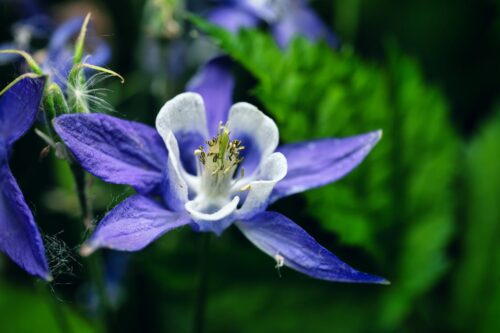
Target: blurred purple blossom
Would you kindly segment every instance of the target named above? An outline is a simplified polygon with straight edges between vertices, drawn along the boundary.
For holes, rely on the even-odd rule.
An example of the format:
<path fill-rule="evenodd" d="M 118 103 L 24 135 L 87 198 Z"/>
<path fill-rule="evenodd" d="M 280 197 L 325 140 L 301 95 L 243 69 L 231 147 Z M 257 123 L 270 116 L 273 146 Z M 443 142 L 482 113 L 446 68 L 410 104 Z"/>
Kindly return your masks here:
<path fill-rule="evenodd" d="M 73 65 L 73 56 L 74 50 L 73 41 L 79 33 L 83 23 L 84 17 L 76 17 L 68 20 L 53 30 L 49 19 L 44 16 L 35 16 L 16 23 L 13 27 L 14 42 L 6 43 L 0 45 L 0 49 L 16 49 L 25 51 L 29 53 L 34 53 L 36 59 L 40 64 L 44 73 L 48 75 L 52 81 L 62 87 L 66 84 L 67 77 Z M 95 31 L 90 27 L 89 32 L 86 37 L 87 54 L 85 57 L 85 62 L 93 65 L 102 66 L 106 64 L 111 58 L 111 50 L 108 44 L 96 35 Z M 50 36 L 46 49 L 40 50 L 33 50 L 31 43 L 31 39 L 36 36 L 39 37 L 46 37 Z M 0 57 L 0 64 L 18 59 L 18 57 L 8 54 L 2 54 Z"/>
<path fill-rule="evenodd" d="M 338 40 L 328 27 L 309 5 L 307 0 L 227 0 L 221 1 L 219 6 L 208 13 L 207 18 L 210 22 L 225 28 L 232 32 L 236 32 L 239 28 L 256 26 L 261 22 L 266 22 L 270 27 L 273 35 L 277 43 L 282 47 L 286 47 L 295 36 L 302 36 L 313 41 L 324 39 L 333 47 L 338 47 Z"/>

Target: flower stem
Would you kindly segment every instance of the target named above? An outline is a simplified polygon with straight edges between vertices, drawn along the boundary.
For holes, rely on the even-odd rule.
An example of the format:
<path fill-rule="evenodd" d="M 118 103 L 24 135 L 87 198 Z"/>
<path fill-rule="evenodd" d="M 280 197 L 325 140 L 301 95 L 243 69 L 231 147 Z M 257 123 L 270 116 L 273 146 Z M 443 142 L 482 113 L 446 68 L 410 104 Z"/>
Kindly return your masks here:
<path fill-rule="evenodd" d="M 88 196 L 88 177 L 86 173 L 80 166 L 73 163 L 70 163 L 71 170 L 73 175 L 76 187 L 77 194 L 80 207 L 83 225 L 88 230 L 92 230 L 92 209 L 90 200 Z"/>
<path fill-rule="evenodd" d="M 206 310 L 207 293 L 209 266 L 209 259 L 210 239 L 211 235 L 208 233 L 203 233 L 200 241 L 199 264 L 199 280 L 197 293 L 196 298 L 196 306 L 194 316 L 193 333 L 204 333 L 205 314 Z"/>

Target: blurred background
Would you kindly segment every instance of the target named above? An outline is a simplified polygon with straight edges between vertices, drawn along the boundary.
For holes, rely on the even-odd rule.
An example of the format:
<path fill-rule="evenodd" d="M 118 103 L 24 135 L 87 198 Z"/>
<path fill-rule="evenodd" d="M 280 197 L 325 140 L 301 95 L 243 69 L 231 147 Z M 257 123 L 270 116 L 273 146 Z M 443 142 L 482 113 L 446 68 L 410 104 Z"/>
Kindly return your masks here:
<path fill-rule="evenodd" d="M 336 39 L 334 44 L 300 37 L 279 48 L 272 37 L 272 25 L 264 20 L 250 30 L 228 36 L 216 30 L 201 32 L 183 15 L 187 11 L 206 18 L 222 1 L 144 0 L 68 1 L 0 0 L 0 44 L 25 49 L 41 59 L 55 29 L 66 20 L 91 12 L 94 34 L 110 46 L 111 57 L 106 66 L 125 76 L 125 84 L 111 78 L 97 84 L 96 89 L 105 88 L 107 105 L 98 102 L 94 111 L 151 124 L 163 102 L 184 91 L 187 83 L 208 59 L 217 54 L 227 54 L 233 59 L 231 68 L 236 78 L 234 101 L 252 101 L 278 122 L 282 142 L 347 136 L 382 128 L 385 136 L 365 161 L 342 181 L 279 201 L 270 209 L 285 213 L 331 251 L 357 269 L 386 277 L 393 283 L 388 286 L 339 284 L 315 280 L 285 268 L 277 273 L 272 260 L 252 246 L 234 227 L 212 240 L 208 262 L 200 262 L 201 236 L 185 229 L 169 233 L 143 251 L 129 255 L 106 251 L 103 262 L 108 296 L 107 332 L 192 332 L 200 269 L 207 271 L 205 332 L 500 332 L 500 94 L 500 36 L 499 1 L 364 0 L 303 2 L 323 20 Z M 97 321 L 101 307 L 76 249 L 87 236 L 80 234 L 78 204 L 68 166 L 52 157 L 38 158 L 45 144 L 31 132 L 16 144 L 10 165 L 45 237 L 45 245 L 56 279 L 49 286 L 28 276 L 4 256 L 0 255 L 0 332 L 101 332 L 105 330 Z M 94 178 L 91 194 L 97 220 L 132 192 L 129 188 L 106 184 Z M 0 81 L 2 88 L 23 70 L 22 62 L 0 59 Z"/>

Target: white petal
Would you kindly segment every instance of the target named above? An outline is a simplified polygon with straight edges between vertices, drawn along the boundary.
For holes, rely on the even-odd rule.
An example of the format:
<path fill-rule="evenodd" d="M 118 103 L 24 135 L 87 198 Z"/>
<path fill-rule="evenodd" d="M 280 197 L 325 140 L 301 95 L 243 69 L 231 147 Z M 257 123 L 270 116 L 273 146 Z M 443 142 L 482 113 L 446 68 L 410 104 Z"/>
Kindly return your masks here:
<path fill-rule="evenodd" d="M 266 209 L 269 201 L 269 197 L 276 183 L 283 179 L 286 175 L 287 171 L 287 160 L 283 154 L 276 152 L 267 157 L 261 164 L 260 169 L 256 177 L 257 180 L 253 181 L 248 184 L 250 188 L 248 193 L 246 199 L 240 209 L 237 210 L 237 214 L 238 218 L 245 218 Z"/>
<path fill-rule="evenodd" d="M 244 138 L 249 138 L 254 141 L 260 154 L 260 162 L 262 163 L 265 159 L 268 156 L 275 151 L 279 141 L 279 133 L 275 122 L 261 111 L 251 104 L 242 102 L 236 104 L 231 107 L 228 120 L 228 125 L 230 133 L 231 139 L 238 139 L 243 140 L 242 145 L 245 146 Z"/>
<path fill-rule="evenodd" d="M 215 212 L 213 213 L 204 213 L 199 210 L 199 203 L 195 200 L 190 201 L 185 204 L 185 207 L 191 216 L 194 221 L 199 222 L 213 222 L 217 223 L 227 217 L 235 211 L 239 202 L 240 198 L 236 195 L 232 200 Z"/>
<path fill-rule="evenodd" d="M 190 180 L 194 182 L 196 178 L 186 173 L 181 164 L 179 150 L 177 141 L 173 133 L 171 131 L 164 140 L 169 152 L 167 173 L 168 171 L 168 181 L 169 191 L 165 194 L 165 198 L 170 207 L 175 210 L 178 211 L 184 208 L 184 204 L 188 201 L 188 184 L 185 180 Z"/>
<path fill-rule="evenodd" d="M 161 109 L 156 119 L 156 129 L 166 142 L 169 132 L 186 134 L 193 133 L 199 134 L 204 138 L 208 138 L 208 133 L 206 123 L 206 118 L 204 105 L 202 97 L 198 94 L 189 92 L 181 94 L 166 102 L 164 106 Z"/>

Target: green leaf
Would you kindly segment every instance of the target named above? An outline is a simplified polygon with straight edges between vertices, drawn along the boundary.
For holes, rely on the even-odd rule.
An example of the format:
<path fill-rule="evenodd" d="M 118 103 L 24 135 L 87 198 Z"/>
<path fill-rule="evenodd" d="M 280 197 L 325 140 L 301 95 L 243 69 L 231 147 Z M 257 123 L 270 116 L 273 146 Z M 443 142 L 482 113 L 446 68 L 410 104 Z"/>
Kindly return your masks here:
<path fill-rule="evenodd" d="M 467 148 L 464 178 L 464 196 L 463 201 L 465 221 L 465 225 L 461 233 L 462 237 L 462 254 L 458 263 L 453 289 L 455 309 L 452 313 L 453 321 L 462 331 L 487 332 L 493 332 L 500 331 L 500 266 L 500 252 L 498 247 L 500 238 L 500 162 L 498 155 L 500 136 L 500 107 L 497 107 L 496 116 L 489 121 Z"/>
<path fill-rule="evenodd" d="M 31 290 L 24 288 L 20 288 L 0 280 L 0 310 L 2 321 L 2 332 L 8 333 L 21 332 L 61 332 L 61 325 L 65 321 L 71 332 L 78 333 L 89 333 L 98 331 L 91 323 L 86 321 L 64 301 L 57 299 L 55 295 L 49 293 L 47 288 L 40 284 L 38 288 Z"/>

